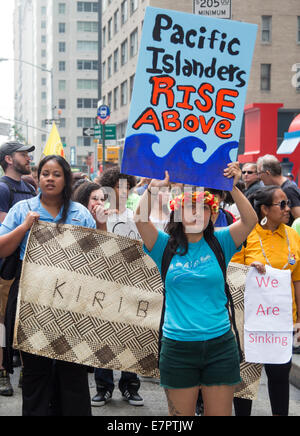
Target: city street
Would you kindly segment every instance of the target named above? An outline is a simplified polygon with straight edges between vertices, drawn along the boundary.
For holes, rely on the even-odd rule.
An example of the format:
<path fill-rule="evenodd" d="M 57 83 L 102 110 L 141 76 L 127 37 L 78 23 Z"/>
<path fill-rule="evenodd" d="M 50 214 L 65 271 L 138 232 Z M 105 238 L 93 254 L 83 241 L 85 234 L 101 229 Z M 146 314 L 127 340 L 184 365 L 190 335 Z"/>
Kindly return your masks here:
<path fill-rule="evenodd" d="M 160 387 L 156 379 L 142 378 L 140 393 L 144 399 L 145 403 L 144 407 L 137 407 L 131 406 L 122 399 L 120 392 L 116 389 L 114 393 L 113 398 L 106 406 L 97 408 L 93 407 L 92 411 L 94 416 L 152 416 L 156 417 L 160 416 L 164 417 L 168 416 L 167 405 L 164 392 Z M 10 398 L 0 397 L 0 416 L 21 416 L 21 389 L 17 388 L 19 373 L 19 367 L 12 378 L 13 385 L 15 389 L 15 395 Z M 267 386 L 267 379 L 263 372 L 258 398 L 253 405 L 253 416 L 271 416 L 271 411 L 268 397 Z M 300 416 L 300 390 L 291 385 L 290 394 L 290 416 Z M 91 395 L 95 395 L 95 384 L 93 374 L 89 375 Z M 118 373 L 116 373 L 116 380 L 118 380 Z"/>

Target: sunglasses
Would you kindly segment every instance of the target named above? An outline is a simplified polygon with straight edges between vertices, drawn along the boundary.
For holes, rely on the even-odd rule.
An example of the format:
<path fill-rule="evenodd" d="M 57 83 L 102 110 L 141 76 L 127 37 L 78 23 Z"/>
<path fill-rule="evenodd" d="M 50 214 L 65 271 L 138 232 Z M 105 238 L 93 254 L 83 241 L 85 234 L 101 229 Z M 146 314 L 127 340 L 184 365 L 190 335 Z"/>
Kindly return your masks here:
<path fill-rule="evenodd" d="M 291 202 L 290 201 L 290 200 L 283 200 L 279 203 L 275 203 L 271 205 L 274 206 L 279 206 L 281 210 L 285 210 L 286 207 L 290 207 Z"/>
<path fill-rule="evenodd" d="M 251 175 L 252 174 L 256 174 L 256 172 L 254 171 L 242 171 L 243 176 L 244 175 L 247 174 Z"/>

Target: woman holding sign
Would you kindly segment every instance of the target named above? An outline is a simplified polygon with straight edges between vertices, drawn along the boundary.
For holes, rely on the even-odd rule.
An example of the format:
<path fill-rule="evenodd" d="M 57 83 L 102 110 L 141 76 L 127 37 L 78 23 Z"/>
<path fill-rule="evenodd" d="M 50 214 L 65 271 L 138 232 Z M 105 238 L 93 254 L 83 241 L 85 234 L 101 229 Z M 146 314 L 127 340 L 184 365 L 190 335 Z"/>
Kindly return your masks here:
<path fill-rule="evenodd" d="M 16 271 L 15 280 L 10 290 L 6 312 L 5 322 L 7 337 L 4 364 L 7 371 L 12 373 L 12 342 L 22 264 L 25 254 L 26 245 L 31 227 L 38 220 L 56 224 L 59 232 L 61 224 L 95 228 L 96 223 L 89 211 L 82 205 L 71 201 L 72 187 L 72 175 L 70 165 L 61 156 L 47 156 L 40 163 L 38 170 L 40 193 L 37 197 L 19 202 L 8 213 L 0 229 L 0 257 L 3 258 L 11 255 L 19 249 L 19 263 Z M 75 364 L 21 352 L 23 364 L 23 382 L 22 386 L 23 406 L 23 416 L 47 416 L 54 414 L 65 416 L 91 416 L 90 397 L 87 372 L 85 367 Z"/>
<path fill-rule="evenodd" d="M 250 198 L 250 200 L 259 218 L 259 222 L 249 236 L 245 247 L 233 257 L 232 262 L 239 263 L 255 267 L 259 273 L 265 274 L 266 270 L 265 265 L 282 270 L 290 270 L 292 279 L 292 289 L 287 289 L 287 292 L 292 292 L 293 298 L 293 319 L 294 323 L 299 325 L 300 321 L 300 237 L 294 230 L 287 225 L 290 217 L 290 213 L 289 202 L 285 193 L 277 186 L 268 186 L 256 191 Z M 291 361 L 285 364 L 269 364 L 265 365 L 268 381 L 269 394 L 273 415 L 280 416 L 287 416 L 289 408 L 289 375 L 291 367 Z M 251 412 L 252 401 L 243 399 L 235 399 L 235 403 L 236 415 L 243 416 L 249 416 Z"/>
<path fill-rule="evenodd" d="M 235 186 L 241 176 L 238 163 L 232 163 L 224 172 L 224 176 L 235 179 L 232 195 L 240 211 L 241 220 L 224 229 L 215 232 L 211 217 L 218 211 L 218 203 L 209 191 L 182 194 L 171 201 L 171 217 L 165 233 L 157 230 L 149 218 L 151 214 L 151 203 L 160 188 L 169 184 L 169 177 L 167 173 L 164 181 L 152 180 L 141 200 L 136 213 L 136 224 L 144 242 L 146 251 L 157 264 L 165 284 L 165 311 L 163 319 L 161 349 L 159 366 L 161 375 L 161 384 L 165 389 L 168 401 L 170 415 L 187 416 L 194 416 L 200 385 L 202 391 L 206 416 L 231 415 L 233 397 L 235 386 L 240 383 L 239 359 L 238 348 L 233 334 L 231 330 L 226 298 L 224 276 L 222 272 L 226 267 L 232 255 L 247 237 L 257 222 L 256 214 L 248 201 Z M 217 256 L 222 252 L 224 254 L 223 261 L 224 268 L 220 268 L 221 262 Z"/>

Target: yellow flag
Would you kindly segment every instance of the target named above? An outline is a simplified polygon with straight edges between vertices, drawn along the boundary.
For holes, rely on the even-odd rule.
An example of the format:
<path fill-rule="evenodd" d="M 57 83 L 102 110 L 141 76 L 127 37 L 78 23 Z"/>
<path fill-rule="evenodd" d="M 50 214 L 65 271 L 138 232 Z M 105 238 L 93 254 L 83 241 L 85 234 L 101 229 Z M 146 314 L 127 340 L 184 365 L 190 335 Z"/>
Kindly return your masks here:
<path fill-rule="evenodd" d="M 53 155 L 58 155 L 64 157 L 65 157 L 62 142 L 57 128 L 55 122 L 53 122 L 53 126 L 50 134 L 45 148 L 43 152 L 44 156 Z"/>

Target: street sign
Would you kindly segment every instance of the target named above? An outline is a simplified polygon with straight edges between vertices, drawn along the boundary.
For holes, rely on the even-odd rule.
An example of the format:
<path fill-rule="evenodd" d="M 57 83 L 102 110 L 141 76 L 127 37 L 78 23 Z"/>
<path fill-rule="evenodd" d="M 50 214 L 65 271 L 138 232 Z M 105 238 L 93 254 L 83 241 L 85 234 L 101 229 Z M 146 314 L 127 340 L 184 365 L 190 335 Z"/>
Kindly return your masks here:
<path fill-rule="evenodd" d="M 45 125 L 51 125 L 55 122 L 58 125 L 60 125 L 60 119 L 45 119 L 44 122 Z"/>
<path fill-rule="evenodd" d="M 201 15 L 218 18 L 231 19 L 231 0 L 194 0 L 194 13 L 197 15 Z"/>
<path fill-rule="evenodd" d="M 83 136 L 86 137 L 91 137 L 95 136 L 95 129 L 93 128 L 83 128 Z"/>
<path fill-rule="evenodd" d="M 116 138 L 116 125 L 114 124 L 107 124 L 109 125 L 104 125 L 105 135 L 105 140 L 115 140 Z M 95 125 L 94 127 L 95 137 L 100 138 L 98 139 L 103 139 L 102 128 L 102 126 L 100 125 Z"/>
<path fill-rule="evenodd" d="M 105 124 L 110 117 L 110 109 L 108 106 L 104 105 L 103 105 L 99 107 L 97 111 L 97 117 L 101 124 Z"/>

